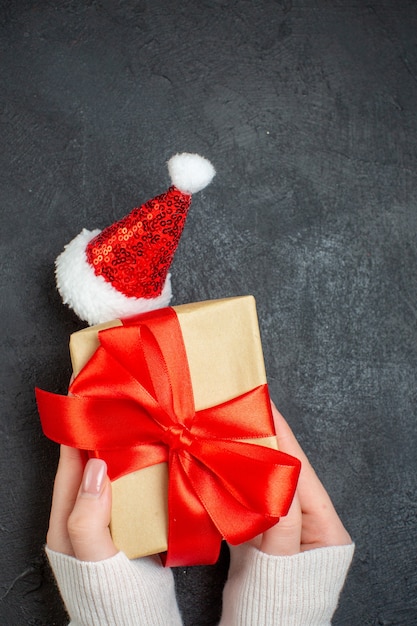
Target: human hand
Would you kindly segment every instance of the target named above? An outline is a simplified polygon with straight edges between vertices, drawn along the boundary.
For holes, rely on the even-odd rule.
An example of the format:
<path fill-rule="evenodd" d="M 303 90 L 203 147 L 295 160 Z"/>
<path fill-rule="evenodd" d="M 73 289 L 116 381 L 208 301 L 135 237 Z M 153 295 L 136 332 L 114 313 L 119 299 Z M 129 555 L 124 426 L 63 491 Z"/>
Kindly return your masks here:
<path fill-rule="evenodd" d="M 352 540 L 342 523 L 332 503 L 330 498 L 292 432 L 286 421 L 272 403 L 272 410 L 280 450 L 301 459 L 302 467 L 295 496 L 287 516 L 282 518 L 274 527 L 263 533 L 260 545 L 260 550 L 268 554 L 279 556 L 288 556 L 316 548 L 351 544 Z"/>
<path fill-rule="evenodd" d="M 109 526 L 111 507 L 111 487 L 105 462 L 96 458 L 87 460 L 83 452 L 61 445 L 61 453 L 55 482 L 47 541 L 47 555 L 72 624 L 88 626 L 94 623 L 103 626 L 143 626 L 169 624 L 180 626 L 182 622 L 176 601 L 174 580 L 170 569 L 162 567 L 158 557 L 146 557 L 130 561 L 123 552 L 118 552 L 110 536 Z"/>
<path fill-rule="evenodd" d="M 62 445 L 54 487 L 49 528 L 47 535 L 47 546 L 53 551 L 75 557 L 82 561 L 99 561 L 112 557 L 118 552 L 111 538 L 109 527 L 111 508 L 111 485 L 107 473 L 106 462 L 94 458 L 87 461 L 84 452 Z"/>
<path fill-rule="evenodd" d="M 47 543 L 51 550 L 87 561 L 100 561 L 115 555 L 117 551 L 111 538 L 109 527 L 111 508 L 111 487 L 105 462 L 98 459 L 91 459 L 86 462 L 85 456 L 81 451 L 65 446 L 61 446 L 60 460 L 55 481 Z M 260 550 L 273 555 L 290 555 L 320 547 L 351 544 L 351 539 L 335 510 L 330 498 L 285 420 L 273 404 L 272 407 L 273 415 L 280 450 L 299 458 L 303 464 L 295 496 L 288 515 L 282 518 L 277 524 L 262 535 Z"/>

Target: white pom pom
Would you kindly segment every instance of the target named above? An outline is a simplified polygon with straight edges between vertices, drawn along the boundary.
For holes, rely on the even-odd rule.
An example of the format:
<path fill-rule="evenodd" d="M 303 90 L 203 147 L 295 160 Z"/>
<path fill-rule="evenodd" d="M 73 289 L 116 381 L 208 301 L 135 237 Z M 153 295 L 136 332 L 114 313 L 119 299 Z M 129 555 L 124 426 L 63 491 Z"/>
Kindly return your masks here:
<path fill-rule="evenodd" d="M 211 181 L 216 173 L 212 164 L 205 158 L 197 154 L 185 153 L 173 155 L 168 162 L 168 169 L 172 183 L 175 187 L 184 193 L 191 194 L 195 193 L 205 188 Z"/>

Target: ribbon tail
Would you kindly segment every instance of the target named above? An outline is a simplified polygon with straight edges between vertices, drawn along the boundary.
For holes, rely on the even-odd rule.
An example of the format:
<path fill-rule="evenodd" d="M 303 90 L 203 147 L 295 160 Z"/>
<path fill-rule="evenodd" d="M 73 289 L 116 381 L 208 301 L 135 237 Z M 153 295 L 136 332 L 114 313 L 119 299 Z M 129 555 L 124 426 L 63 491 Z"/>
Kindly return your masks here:
<path fill-rule="evenodd" d="M 193 453 L 204 460 L 204 464 L 183 459 L 185 469 L 197 495 L 222 537 L 234 545 L 248 540 L 266 530 L 287 514 L 295 492 L 301 465 L 298 459 L 286 454 L 260 446 L 239 442 L 222 442 L 224 454 L 219 454 L 211 441 L 193 443 Z"/>
<path fill-rule="evenodd" d="M 219 556 L 222 537 L 211 519 L 192 486 L 186 472 L 183 467 L 183 453 L 180 457 L 172 451 L 170 463 L 170 475 L 168 507 L 169 511 L 168 546 L 168 551 L 163 557 L 164 564 L 169 567 L 186 565 L 202 565 L 215 563 Z"/>

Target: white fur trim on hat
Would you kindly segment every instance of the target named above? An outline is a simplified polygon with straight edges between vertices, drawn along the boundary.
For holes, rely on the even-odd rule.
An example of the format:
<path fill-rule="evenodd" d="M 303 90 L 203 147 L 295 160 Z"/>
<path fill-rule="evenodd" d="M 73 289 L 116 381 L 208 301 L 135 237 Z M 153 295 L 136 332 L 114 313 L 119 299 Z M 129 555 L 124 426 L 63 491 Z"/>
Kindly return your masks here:
<path fill-rule="evenodd" d="M 84 230 L 70 242 L 56 260 L 56 277 L 57 287 L 64 303 L 70 306 L 82 320 L 86 321 L 90 325 L 106 322 L 118 318 L 127 318 L 137 314 L 168 306 L 172 296 L 170 274 L 167 277 L 161 294 L 155 298 L 138 298 L 126 296 L 117 290 L 101 276 L 96 275 L 86 256 L 86 248 L 89 242 L 101 232 L 98 228 L 92 231 Z"/>
<path fill-rule="evenodd" d="M 211 181 L 216 173 L 212 164 L 205 158 L 197 154 L 185 153 L 175 155 L 168 160 L 168 169 L 172 183 L 175 187 L 184 193 L 189 194 L 197 193 L 206 187 Z"/>

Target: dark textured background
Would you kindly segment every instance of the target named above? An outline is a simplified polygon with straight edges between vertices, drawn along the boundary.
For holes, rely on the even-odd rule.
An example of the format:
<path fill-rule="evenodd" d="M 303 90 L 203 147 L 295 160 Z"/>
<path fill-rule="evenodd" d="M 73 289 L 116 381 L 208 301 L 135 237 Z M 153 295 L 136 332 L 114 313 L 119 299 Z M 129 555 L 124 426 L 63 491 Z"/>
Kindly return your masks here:
<path fill-rule="evenodd" d="M 196 151 L 210 158 L 219 172 L 210 188 L 196 196 L 173 267 L 174 303 L 250 293 L 256 296 L 272 396 L 287 417 L 330 492 L 357 545 L 356 557 L 333 624 L 340 626 L 417 624 L 416 515 L 417 251 L 417 7 L 415 1 L 308 0 L 52 1 L 0 1 L 0 155 L 2 383 L 1 392 L 0 625 L 62 626 L 66 619 L 42 554 L 58 448 L 41 434 L 33 394 L 34 384 L 64 393 L 70 372 L 66 340 L 82 324 L 61 303 L 54 286 L 53 262 L 62 247 L 83 228 L 102 228 L 168 186 L 165 160 L 178 150 Z M 224 565 L 218 567 L 178 570 L 176 576 L 186 625 L 215 624 Z"/>

